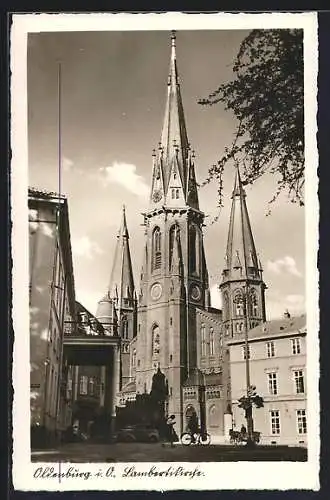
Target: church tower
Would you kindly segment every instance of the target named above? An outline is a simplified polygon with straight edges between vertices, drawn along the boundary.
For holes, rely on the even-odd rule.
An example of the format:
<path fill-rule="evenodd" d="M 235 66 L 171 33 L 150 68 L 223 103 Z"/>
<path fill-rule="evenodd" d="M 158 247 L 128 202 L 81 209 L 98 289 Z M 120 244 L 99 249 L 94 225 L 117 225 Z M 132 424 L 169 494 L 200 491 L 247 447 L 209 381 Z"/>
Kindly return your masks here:
<path fill-rule="evenodd" d="M 164 121 L 158 148 L 153 153 L 151 188 L 148 211 L 144 214 L 145 242 L 138 310 L 138 323 L 136 379 L 136 393 L 150 392 L 152 377 L 159 367 L 165 375 L 168 386 L 168 411 L 176 415 L 177 424 L 182 428 L 182 386 L 188 375 L 197 365 L 196 309 L 209 306 L 209 285 L 205 259 L 202 230 L 204 215 L 199 208 L 197 185 L 195 175 L 195 156 L 188 141 L 176 61 L 176 39 L 175 32 L 171 34 L 171 53 Z"/>
<path fill-rule="evenodd" d="M 225 258 L 225 264 L 222 275 L 222 281 L 219 287 L 222 295 L 224 332 L 227 337 L 243 336 L 245 329 L 245 311 L 249 330 L 266 320 L 265 305 L 265 294 L 266 286 L 263 280 L 263 272 L 261 264 L 256 252 L 246 201 L 246 194 L 242 184 L 239 168 L 237 168 L 233 193 L 226 253 Z"/>
<path fill-rule="evenodd" d="M 125 207 L 123 207 L 121 225 L 117 236 L 117 240 L 108 289 L 106 295 L 99 303 L 96 316 L 99 321 L 103 322 L 108 318 L 104 315 L 104 311 L 110 310 L 108 315 L 111 320 L 115 313 L 118 323 L 118 334 L 121 338 L 121 382 L 123 386 L 130 380 L 130 342 L 136 334 L 136 319 L 137 305 L 132 267 L 129 240 L 129 236 L 126 218 Z"/>

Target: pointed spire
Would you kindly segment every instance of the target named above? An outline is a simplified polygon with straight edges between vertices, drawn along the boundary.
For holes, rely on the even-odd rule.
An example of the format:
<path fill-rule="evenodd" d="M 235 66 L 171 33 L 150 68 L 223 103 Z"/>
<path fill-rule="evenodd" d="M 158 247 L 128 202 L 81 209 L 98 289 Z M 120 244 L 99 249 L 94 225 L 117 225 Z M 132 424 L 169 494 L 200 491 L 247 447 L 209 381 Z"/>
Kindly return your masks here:
<path fill-rule="evenodd" d="M 161 169 L 162 188 L 165 196 L 167 195 L 173 163 L 176 159 L 178 166 L 178 174 L 184 194 L 185 201 L 187 196 L 188 161 L 189 147 L 179 82 L 176 58 L 176 34 L 173 30 L 171 33 L 171 51 L 169 71 L 167 86 L 167 97 L 161 137 L 157 157 L 155 162 Z M 152 186 L 152 197 L 156 189 L 157 193 L 155 200 L 159 199 L 159 189 Z M 156 169 L 154 165 L 154 171 L 153 178 L 155 178 Z"/>
<path fill-rule="evenodd" d="M 135 291 L 134 283 L 131 259 L 129 243 L 129 235 L 127 226 L 125 205 L 123 206 L 122 213 L 122 220 L 118 235 L 114 258 L 109 285 L 109 293 L 112 298 L 116 299 L 117 305 L 120 308 L 127 306 L 131 307 L 134 300 L 134 289 Z"/>
<path fill-rule="evenodd" d="M 260 273 L 256 251 L 246 203 L 246 194 L 242 182 L 239 169 L 237 165 L 233 192 L 232 195 L 232 203 L 228 235 L 226 257 L 226 264 L 227 272 L 224 273 L 224 279 L 244 278 L 253 277 L 260 278 Z"/>

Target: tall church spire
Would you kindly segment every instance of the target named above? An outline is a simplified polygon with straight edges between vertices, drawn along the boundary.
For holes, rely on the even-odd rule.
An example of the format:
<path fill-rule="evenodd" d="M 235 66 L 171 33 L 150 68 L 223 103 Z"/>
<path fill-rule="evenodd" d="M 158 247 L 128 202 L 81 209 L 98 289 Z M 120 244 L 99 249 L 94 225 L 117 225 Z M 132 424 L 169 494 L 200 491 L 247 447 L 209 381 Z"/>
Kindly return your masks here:
<path fill-rule="evenodd" d="M 176 50 L 176 34 L 174 30 L 171 33 L 171 53 L 169 71 L 167 86 L 167 96 L 163 123 L 160 141 L 158 147 L 158 151 L 154 153 L 151 199 L 151 204 L 188 205 L 198 209 L 198 204 L 197 187 L 194 168 L 194 155 L 191 150 L 188 140 L 182 101 L 177 67 Z"/>
<path fill-rule="evenodd" d="M 237 168 L 234 187 L 232 195 L 232 203 L 226 253 L 224 275 L 224 279 L 239 279 L 256 278 L 260 277 L 260 273 L 259 264 L 254 242 L 246 201 L 246 194 L 242 184 L 238 166 Z"/>
<path fill-rule="evenodd" d="M 109 293 L 112 298 L 116 299 L 117 303 L 120 308 L 132 305 L 134 300 L 134 283 L 130 251 L 129 242 L 129 233 L 128 233 L 126 217 L 125 206 L 123 206 L 122 216 L 122 220 L 118 235 L 114 258 L 109 285 Z"/>

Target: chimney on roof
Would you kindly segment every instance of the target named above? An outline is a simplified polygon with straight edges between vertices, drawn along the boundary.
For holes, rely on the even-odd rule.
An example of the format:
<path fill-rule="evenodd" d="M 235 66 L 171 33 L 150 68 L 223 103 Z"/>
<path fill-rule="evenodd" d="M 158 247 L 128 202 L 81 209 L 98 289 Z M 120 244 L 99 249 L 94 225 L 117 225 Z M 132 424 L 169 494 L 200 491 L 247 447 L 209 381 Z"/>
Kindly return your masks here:
<path fill-rule="evenodd" d="M 287 319 L 291 318 L 291 315 L 287 309 L 284 314 L 284 318 L 288 318 Z"/>

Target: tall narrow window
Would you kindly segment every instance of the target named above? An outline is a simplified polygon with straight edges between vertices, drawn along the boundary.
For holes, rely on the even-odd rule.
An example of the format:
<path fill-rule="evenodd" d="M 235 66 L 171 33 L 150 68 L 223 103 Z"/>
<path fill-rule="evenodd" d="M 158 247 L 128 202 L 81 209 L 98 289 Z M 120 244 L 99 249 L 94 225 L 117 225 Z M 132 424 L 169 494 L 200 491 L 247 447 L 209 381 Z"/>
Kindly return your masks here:
<path fill-rule="evenodd" d="M 172 226 L 171 227 L 169 233 L 169 268 L 171 269 L 173 253 L 175 241 L 176 231 L 176 226 L 174 225 Z"/>
<path fill-rule="evenodd" d="M 161 232 L 159 227 L 154 228 L 153 237 L 153 243 L 152 247 L 153 251 L 153 270 L 159 269 L 161 266 Z"/>
<path fill-rule="evenodd" d="M 203 323 L 201 326 L 201 355 L 202 357 L 206 356 L 206 335 L 205 326 Z"/>
<path fill-rule="evenodd" d="M 176 189 L 176 199 L 179 199 L 179 189 Z"/>
<path fill-rule="evenodd" d="M 197 228 L 193 225 L 192 225 L 189 230 L 189 269 L 190 273 L 195 273 L 199 274 L 200 260 L 199 236 L 199 233 Z"/>
<path fill-rule="evenodd" d="M 301 350 L 300 344 L 300 340 L 299 338 L 295 338 L 291 340 L 292 344 L 292 354 L 295 355 L 300 354 Z"/>
<path fill-rule="evenodd" d="M 275 346 L 273 341 L 271 341 L 266 343 L 267 356 L 268 358 L 276 356 L 275 355 Z"/>
<path fill-rule="evenodd" d="M 234 295 L 234 313 L 236 317 L 240 317 L 244 316 L 244 309 L 243 298 L 242 293 L 238 290 Z"/>
<path fill-rule="evenodd" d="M 273 395 L 277 395 L 278 391 L 277 374 L 276 372 L 271 372 L 273 373 L 268 373 L 268 384 L 269 394 Z"/>
<path fill-rule="evenodd" d="M 172 189 L 171 192 L 171 196 L 173 200 L 175 197 L 175 189 Z"/>
<path fill-rule="evenodd" d="M 223 306 L 224 320 L 228 320 L 229 318 L 229 296 L 227 290 L 223 295 Z"/>
<path fill-rule="evenodd" d="M 295 371 L 294 372 L 295 390 L 295 392 L 298 394 L 303 393 L 305 392 L 304 381 L 304 375 L 303 370 L 297 370 Z"/>
<path fill-rule="evenodd" d="M 126 314 L 122 319 L 122 336 L 124 339 L 128 339 L 128 322 Z"/>
<path fill-rule="evenodd" d="M 136 365 L 136 350 L 134 347 L 132 354 L 132 366 L 135 367 Z"/>
<path fill-rule="evenodd" d="M 271 433 L 274 435 L 279 435 L 280 433 L 280 415 L 279 410 L 274 410 L 270 412 L 271 424 Z"/>
<path fill-rule="evenodd" d="M 160 330 L 158 325 L 154 325 L 153 329 L 152 330 L 152 353 L 153 359 L 157 358 L 159 357 L 160 349 Z"/>
<path fill-rule="evenodd" d="M 306 410 L 304 409 L 299 409 L 301 410 L 297 410 L 297 426 L 298 434 L 306 434 L 307 432 L 307 427 Z"/>
<path fill-rule="evenodd" d="M 249 302 L 250 302 L 250 314 L 253 318 L 254 317 L 258 316 L 258 300 L 257 295 L 255 289 L 252 289 L 250 292 Z"/>
<path fill-rule="evenodd" d="M 212 328 L 210 328 L 210 355 L 213 356 L 214 354 L 214 346 L 215 348 L 214 341 L 214 329 Z"/>

